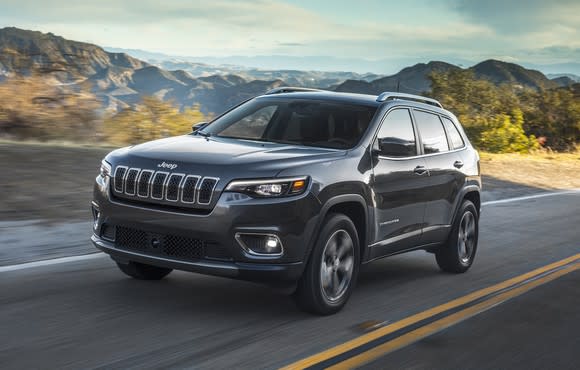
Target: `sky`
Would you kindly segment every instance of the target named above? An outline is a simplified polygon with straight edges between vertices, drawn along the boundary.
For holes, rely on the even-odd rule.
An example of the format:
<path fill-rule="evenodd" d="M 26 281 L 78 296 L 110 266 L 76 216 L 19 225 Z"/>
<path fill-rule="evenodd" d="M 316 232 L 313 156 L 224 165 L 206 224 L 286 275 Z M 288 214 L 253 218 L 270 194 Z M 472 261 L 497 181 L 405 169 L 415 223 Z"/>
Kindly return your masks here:
<path fill-rule="evenodd" d="M 153 51 L 171 55 L 224 57 L 229 56 L 259 56 L 328 57 L 352 60 L 391 61 L 395 64 L 413 60 L 439 60 L 468 64 L 491 58 L 530 64 L 546 64 L 580 62 L 580 0 L 441 0 L 437 1 L 417 0 L 396 1 L 386 0 L 204 0 L 103 0 L 95 1 L 73 0 L 0 0 L 0 27 L 11 26 L 53 33 L 69 39 L 94 43 L 102 46 Z"/>

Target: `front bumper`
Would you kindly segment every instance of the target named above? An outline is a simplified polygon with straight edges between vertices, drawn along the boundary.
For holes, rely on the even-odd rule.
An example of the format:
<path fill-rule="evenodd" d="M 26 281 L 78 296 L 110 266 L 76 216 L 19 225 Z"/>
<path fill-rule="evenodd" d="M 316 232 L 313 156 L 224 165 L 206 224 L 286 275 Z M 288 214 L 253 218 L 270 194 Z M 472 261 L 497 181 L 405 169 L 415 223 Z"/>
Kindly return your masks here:
<path fill-rule="evenodd" d="M 187 261 L 163 257 L 147 255 L 115 248 L 114 244 L 93 235 L 91 239 L 96 248 L 110 255 L 113 260 L 120 263 L 125 263 L 131 261 L 168 268 L 204 274 L 238 279 L 251 281 L 266 282 L 273 282 L 284 281 L 293 282 L 298 280 L 302 273 L 304 267 L 302 262 L 289 263 L 285 264 L 276 264 L 233 262 L 204 260 L 194 261 Z"/>
<path fill-rule="evenodd" d="M 258 280 L 267 283 L 271 280 L 298 280 L 302 272 L 314 240 L 315 230 L 319 221 L 320 203 L 316 197 L 309 192 L 296 197 L 272 199 L 256 199 L 236 193 L 222 193 L 213 209 L 208 213 L 197 213 L 193 210 L 176 211 L 169 209 L 160 209 L 146 203 L 134 204 L 112 197 L 107 183 L 102 184 L 97 181 L 94 190 L 93 207 L 97 216 L 95 220 L 92 240 L 95 246 L 119 262 L 134 261 L 181 270 L 248 280 Z M 179 238 L 190 238 L 204 242 L 207 255 L 195 259 L 149 253 L 147 248 L 140 250 L 129 250 L 118 245 L 111 238 L 103 237 L 106 229 L 112 226 L 141 230 L 152 235 L 169 235 Z M 256 233 L 276 235 L 282 243 L 284 252 L 282 256 L 258 256 L 247 253 L 236 240 L 235 233 Z"/>

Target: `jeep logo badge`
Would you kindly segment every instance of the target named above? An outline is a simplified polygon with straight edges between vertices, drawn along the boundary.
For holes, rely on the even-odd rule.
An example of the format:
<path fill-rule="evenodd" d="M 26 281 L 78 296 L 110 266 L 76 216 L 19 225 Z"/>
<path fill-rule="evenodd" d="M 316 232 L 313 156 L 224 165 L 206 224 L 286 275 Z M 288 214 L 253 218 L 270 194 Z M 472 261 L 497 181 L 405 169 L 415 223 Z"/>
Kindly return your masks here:
<path fill-rule="evenodd" d="M 171 170 L 172 170 L 178 167 L 178 165 L 176 164 L 171 163 L 167 163 L 164 161 L 156 166 L 159 168 L 165 168 Z"/>

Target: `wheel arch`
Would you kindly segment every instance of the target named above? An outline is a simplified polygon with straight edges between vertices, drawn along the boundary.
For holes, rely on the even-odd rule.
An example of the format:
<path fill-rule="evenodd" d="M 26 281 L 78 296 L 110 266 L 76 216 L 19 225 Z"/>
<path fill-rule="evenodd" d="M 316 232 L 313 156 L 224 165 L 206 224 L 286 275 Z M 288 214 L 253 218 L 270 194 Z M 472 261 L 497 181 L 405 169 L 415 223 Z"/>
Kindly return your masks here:
<path fill-rule="evenodd" d="M 456 202 L 452 220 L 451 219 L 450 225 L 453 225 L 457 217 L 457 214 L 461 205 L 465 199 L 470 200 L 475 206 L 479 216 L 481 213 L 481 192 L 480 188 L 476 185 L 468 185 L 461 189 L 457 197 L 457 201 Z"/>
<path fill-rule="evenodd" d="M 318 238 L 320 231 L 327 216 L 332 213 L 340 213 L 350 218 L 356 228 L 359 241 L 360 251 L 359 250 L 361 262 L 365 260 L 370 232 L 370 226 L 369 208 L 363 196 L 358 194 L 346 194 L 335 196 L 326 201 L 321 210 L 319 220 L 311 239 L 307 257 L 309 258 L 312 250 Z"/>

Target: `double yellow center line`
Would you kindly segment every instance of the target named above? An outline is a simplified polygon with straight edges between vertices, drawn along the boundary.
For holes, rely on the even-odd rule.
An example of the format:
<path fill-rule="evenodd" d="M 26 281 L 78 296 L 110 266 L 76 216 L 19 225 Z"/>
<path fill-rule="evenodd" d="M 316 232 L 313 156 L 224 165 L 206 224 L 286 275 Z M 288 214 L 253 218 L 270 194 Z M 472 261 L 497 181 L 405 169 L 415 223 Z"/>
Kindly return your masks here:
<path fill-rule="evenodd" d="M 390 352 L 405 346 L 484 311 L 496 305 L 571 272 L 580 269 L 580 253 L 570 257 L 467 295 L 406 318 L 299 361 L 288 365 L 282 369 L 348 369 L 355 368 L 374 360 Z"/>

